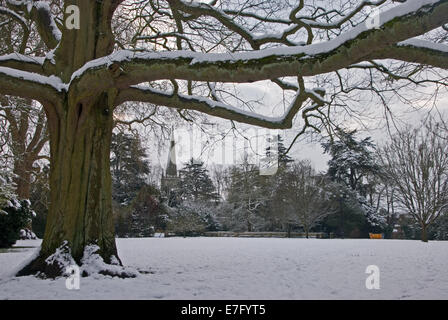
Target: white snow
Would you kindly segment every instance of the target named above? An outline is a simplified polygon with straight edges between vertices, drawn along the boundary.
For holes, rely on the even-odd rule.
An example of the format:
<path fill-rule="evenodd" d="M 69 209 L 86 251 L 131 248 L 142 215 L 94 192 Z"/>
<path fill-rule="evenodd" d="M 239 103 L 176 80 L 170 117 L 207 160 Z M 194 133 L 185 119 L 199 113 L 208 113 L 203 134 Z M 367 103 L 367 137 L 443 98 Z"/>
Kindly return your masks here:
<path fill-rule="evenodd" d="M 49 3 L 44 1 L 21 0 L 8 0 L 9 3 L 16 6 L 26 5 L 28 13 L 32 12 L 33 7 L 37 9 L 38 10 L 43 10 L 47 11 L 48 16 L 50 19 L 50 25 L 51 31 L 53 35 L 57 41 L 60 41 L 62 37 L 62 33 L 61 32 L 58 28 L 51 13 L 51 9 Z M 17 16 L 20 18 L 24 21 L 25 25 L 28 23 L 20 16 Z"/>
<path fill-rule="evenodd" d="M 66 246 L 68 242 L 64 242 L 59 248 L 57 248 L 55 253 L 48 257 L 45 261 L 47 264 L 52 265 L 56 265 L 62 268 L 63 270 L 67 270 L 67 267 L 69 267 L 76 264 L 76 263 L 73 258 L 72 258 L 70 249 Z"/>
<path fill-rule="evenodd" d="M 48 16 L 50 19 L 50 26 L 53 36 L 57 41 L 61 41 L 62 37 L 62 34 L 56 24 L 53 16 L 51 13 L 51 9 L 49 3 L 48 3 L 44 1 L 35 1 L 31 4 L 38 10 L 43 10 L 47 11 Z"/>
<path fill-rule="evenodd" d="M 435 43 L 428 41 L 420 39 L 414 39 L 411 39 L 398 43 L 398 46 L 410 46 L 424 48 L 443 52 L 448 53 L 448 45 L 441 43 Z"/>
<path fill-rule="evenodd" d="M 0 299 L 219 299 L 405 299 L 448 299 L 448 273 L 446 269 L 448 261 L 448 242 L 423 242 L 406 240 L 330 239 L 202 238 L 169 238 L 117 239 L 119 255 L 125 265 L 145 272 L 132 279 L 112 278 L 108 276 L 81 278 L 79 290 L 66 290 L 65 277 L 54 280 L 43 280 L 32 277 L 10 278 L 9 273 L 33 254 L 34 249 L 20 249 L 16 252 L 0 253 Z M 365 272 L 368 265 L 377 265 L 380 270 L 380 290 L 367 290 L 365 284 L 368 276 Z M 17 246 L 39 245 L 40 241 L 18 241 Z"/>
<path fill-rule="evenodd" d="M 81 274 L 86 274 L 93 277 L 98 278 L 102 278 L 100 272 L 105 271 L 109 272 L 110 274 L 121 275 L 121 274 L 129 276 L 136 277 L 139 275 L 137 271 L 125 266 L 126 267 L 121 267 L 118 260 L 114 255 L 112 258 L 112 264 L 106 264 L 101 256 L 97 252 L 100 248 L 96 245 L 90 245 L 85 248 L 83 257 L 81 260 L 82 264 L 81 268 Z"/>
<path fill-rule="evenodd" d="M 18 70 L 6 67 L 0 67 L 0 74 L 4 74 L 8 76 L 21 79 L 38 83 L 51 86 L 59 92 L 63 90 L 68 90 L 68 85 L 64 84 L 60 78 L 52 75 L 48 77 L 36 73 L 23 71 Z"/>

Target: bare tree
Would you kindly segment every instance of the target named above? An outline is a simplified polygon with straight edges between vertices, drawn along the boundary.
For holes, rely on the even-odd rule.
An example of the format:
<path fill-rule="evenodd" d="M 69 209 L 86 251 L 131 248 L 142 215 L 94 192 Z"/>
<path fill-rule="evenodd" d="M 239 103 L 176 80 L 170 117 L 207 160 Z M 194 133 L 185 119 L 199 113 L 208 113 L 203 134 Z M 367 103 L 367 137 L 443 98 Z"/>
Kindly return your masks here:
<path fill-rule="evenodd" d="M 235 209 L 240 211 L 241 219 L 246 227 L 246 231 L 251 232 L 256 230 L 260 220 L 261 220 L 260 213 L 261 208 L 266 204 L 266 199 L 263 190 L 262 178 L 259 174 L 259 168 L 255 165 L 250 163 L 247 154 L 245 154 L 242 160 L 241 164 L 231 167 L 229 171 L 230 178 L 230 182 L 228 190 L 228 196 L 227 201 L 231 203 L 235 206 Z"/>
<path fill-rule="evenodd" d="M 45 113 L 41 105 L 35 101 L 25 98 L 7 96 L 0 94 L 0 119 L 5 122 L 2 131 L 2 142 L 6 148 L 1 149 L 2 157 L 10 157 L 12 163 L 16 193 L 19 199 L 30 199 L 30 187 L 33 177 L 39 169 L 35 164 L 40 159 L 45 158 L 45 155 L 41 154 L 45 145 L 48 141 L 48 136 Z M 7 56 L 16 53 L 23 54 L 27 51 L 31 52 L 31 50 L 38 52 L 42 50 L 42 46 L 35 41 L 40 39 L 36 34 L 32 33 L 25 21 L 16 14 L 11 20 L 19 22 L 15 23 L 4 17 L 13 15 L 13 11 L 7 11 L 7 8 L 2 7 L 3 1 L 0 1 L 0 56 Z"/>
<path fill-rule="evenodd" d="M 80 264 L 86 247 L 95 244 L 105 262 L 116 261 L 117 254 L 113 226 L 109 161 L 111 135 L 114 124 L 114 108 L 132 100 L 177 109 L 184 117 L 199 112 L 238 122 L 275 129 L 292 128 L 296 116 L 300 135 L 307 127 L 319 130 L 329 119 L 329 106 L 337 105 L 339 93 L 372 90 L 383 92 L 372 84 L 384 84 L 396 88 L 428 82 L 438 85 L 444 85 L 442 70 L 448 68 L 448 60 L 445 37 L 432 36 L 432 30 L 445 36 L 448 19 L 448 3 L 444 0 L 409 0 L 404 3 L 389 0 L 367 1 L 300 1 L 291 5 L 289 1 L 240 0 L 203 2 L 176 0 L 144 0 L 62 1 L 0 0 L 0 34 L 13 37 L 12 45 L 14 53 L 0 56 L 0 94 L 16 96 L 40 101 L 47 116 L 50 139 L 51 167 L 50 177 L 51 197 L 47 226 L 40 254 L 21 274 L 43 273 L 54 276 L 61 273 L 62 268 L 46 262 L 63 244 L 75 261 Z M 284 91 L 288 101 L 283 115 L 261 114 L 256 112 L 259 105 L 249 103 L 228 88 L 256 81 L 271 81 Z M 375 75 L 362 85 L 337 80 L 355 79 L 346 74 L 345 69 Z M 371 9 L 385 5 L 377 25 L 372 25 L 369 15 Z M 397 67 L 388 62 L 376 61 L 386 59 L 400 60 L 405 67 Z M 333 83 L 334 90 L 325 96 L 326 90 L 320 84 Z M 79 23 L 66 23 L 78 20 L 75 8 L 79 9 Z M 35 43 L 30 34 L 37 34 L 39 41 Z M 13 32 L 4 30 L 9 25 L 15 26 Z M 429 34 L 426 40 L 412 38 Z M 439 69 L 419 68 L 428 65 Z M 437 70 L 433 75 L 427 70 Z"/>
<path fill-rule="evenodd" d="M 45 113 L 43 109 L 28 99 L 7 98 L 5 96 L 0 102 L 0 118 L 6 120 L 8 135 L 7 145 L 12 157 L 14 178 L 17 196 L 21 199 L 30 199 L 31 184 L 35 175 L 39 173 L 40 167 L 36 166 L 36 161 L 49 158 L 44 152 L 44 147 L 49 140 L 46 123 Z"/>
<path fill-rule="evenodd" d="M 216 187 L 216 191 L 220 201 L 226 198 L 224 193 L 226 182 L 225 183 L 226 177 L 226 175 L 228 175 L 227 169 L 222 165 L 220 164 L 216 164 L 212 166 L 211 171 L 212 178 Z"/>
<path fill-rule="evenodd" d="M 303 228 L 308 239 L 309 231 L 319 222 L 334 211 L 327 192 L 325 186 L 328 182 L 324 176 L 316 174 L 309 161 L 305 160 L 293 163 L 285 173 L 284 184 L 278 192 L 281 192 L 287 204 L 286 208 L 287 218 L 293 223 L 297 224 Z"/>
<path fill-rule="evenodd" d="M 386 174 L 393 185 L 395 204 L 405 210 L 421 228 L 422 232 L 421 240 L 428 242 L 427 231 L 428 226 L 435 222 L 442 214 L 448 210 L 448 141 L 445 136 L 441 136 L 439 130 L 433 130 L 439 126 L 429 119 L 426 124 L 419 129 L 407 129 L 396 134 L 389 143 L 382 148 L 381 159 Z"/>

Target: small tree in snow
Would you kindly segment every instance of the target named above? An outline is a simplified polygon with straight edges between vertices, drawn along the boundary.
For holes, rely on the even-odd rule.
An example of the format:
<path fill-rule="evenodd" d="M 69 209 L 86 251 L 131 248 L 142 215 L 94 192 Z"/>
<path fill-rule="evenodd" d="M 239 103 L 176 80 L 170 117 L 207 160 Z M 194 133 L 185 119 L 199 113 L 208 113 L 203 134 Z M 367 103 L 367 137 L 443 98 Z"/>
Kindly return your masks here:
<path fill-rule="evenodd" d="M 296 223 L 304 229 L 307 239 L 310 229 L 312 228 L 325 217 L 333 212 L 329 199 L 330 195 L 324 188 L 327 182 L 324 176 L 318 175 L 312 167 L 309 161 L 301 161 L 293 164 L 286 174 L 287 178 L 285 182 L 277 192 L 284 195 L 287 206 L 287 215 L 291 221 Z"/>
<path fill-rule="evenodd" d="M 250 164 L 247 157 L 245 157 L 241 164 L 235 166 L 230 169 L 230 180 L 228 194 L 228 202 L 232 204 L 239 213 L 240 219 L 245 226 L 246 231 L 251 232 L 258 228 L 257 226 L 261 224 L 262 220 L 260 215 L 262 207 L 266 204 L 267 200 L 264 183 L 267 182 L 259 174 L 259 169 L 256 165 Z"/>
<path fill-rule="evenodd" d="M 448 209 L 448 141 L 445 133 L 433 129 L 437 126 L 431 120 L 422 129 L 407 129 L 393 136 L 391 141 L 382 148 L 381 159 L 385 171 L 396 189 L 395 198 L 396 203 L 411 216 L 416 223 L 421 227 L 421 238 L 424 243 L 428 241 L 427 228 L 432 224 Z"/>

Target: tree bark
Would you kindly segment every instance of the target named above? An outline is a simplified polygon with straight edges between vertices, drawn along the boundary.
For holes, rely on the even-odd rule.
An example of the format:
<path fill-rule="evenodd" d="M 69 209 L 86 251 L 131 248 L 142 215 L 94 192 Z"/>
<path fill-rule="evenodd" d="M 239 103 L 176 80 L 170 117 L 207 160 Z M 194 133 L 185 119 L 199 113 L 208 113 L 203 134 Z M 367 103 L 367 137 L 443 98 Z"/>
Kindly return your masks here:
<path fill-rule="evenodd" d="M 64 275 L 66 265 L 47 259 L 61 253 L 67 253 L 64 257 L 81 266 L 86 247 L 93 244 L 100 248 L 96 251 L 106 264 L 119 262 L 116 248 L 112 208 L 110 161 L 110 152 L 113 124 L 113 111 L 117 94 L 117 89 L 99 90 L 94 84 L 83 88 L 73 82 L 68 92 L 50 100 L 45 100 L 44 107 L 47 116 L 50 139 L 51 166 L 50 173 L 50 205 L 44 237 L 39 256 L 17 274 L 20 275 L 38 274 L 50 277 Z M 55 60 L 54 71 L 66 83 L 70 82 L 74 72 L 89 61 L 106 56 L 112 52 L 115 43 L 111 27 L 111 21 L 113 13 L 122 0 L 87 1 L 83 0 L 64 1 L 64 11 L 69 4 L 76 4 L 80 10 L 81 28 L 72 30 L 64 29 L 62 38 L 54 53 Z M 112 80 L 109 72 L 99 77 L 93 76 L 94 82 L 99 83 Z"/>
<path fill-rule="evenodd" d="M 248 232 L 252 232 L 252 225 L 248 217 L 247 222 L 247 230 Z"/>
<path fill-rule="evenodd" d="M 424 225 L 423 223 L 422 227 L 421 236 L 421 240 L 424 242 L 428 242 L 427 229 L 427 225 Z"/>
<path fill-rule="evenodd" d="M 30 199 L 31 175 L 33 168 L 32 163 L 23 159 L 18 159 L 14 161 L 14 171 L 13 171 L 16 176 L 14 180 L 16 187 L 16 192 L 19 199 Z"/>
<path fill-rule="evenodd" d="M 107 94 L 103 94 L 89 104 L 82 104 L 72 105 L 70 101 L 65 101 L 64 113 L 58 118 L 49 119 L 51 155 L 50 187 L 51 193 L 51 200 L 45 233 L 39 257 L 19 272 L 18 276 L 39 273 L 49 277 L 55 277 L 65 273 L 61 266 L 48 264 L 45 260 L 54 253 L 65 243 L 76 263 L 80 265 L 86 246 L 94 244 L 100 247 L 98 254 L 109 264 L 115 256 L 118 259 L 115 242 L 112 209 L 110 163 L 110 148 L 113 125 L 112 109 Z"/>

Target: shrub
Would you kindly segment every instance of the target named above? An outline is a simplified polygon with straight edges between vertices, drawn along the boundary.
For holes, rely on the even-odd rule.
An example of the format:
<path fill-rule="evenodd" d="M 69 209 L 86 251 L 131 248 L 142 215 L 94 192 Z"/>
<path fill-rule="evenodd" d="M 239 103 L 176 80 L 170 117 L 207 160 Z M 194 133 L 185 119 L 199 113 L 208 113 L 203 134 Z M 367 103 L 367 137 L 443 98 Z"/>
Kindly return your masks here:
<path fill-rule="evenodd" d="M 20 230 L 25 229 L 33 217 L 34 213 L 31 209 L 31 205 L 29 201 L 25 200 L 19 201 L 15 199 L 12 199 L 5 202 L 4 206 L 0 210 L 0 248 L 8 248 L 15 244 L 20 237 Z"/>
<path fill-rule="evenodd" d="M 213 231 L 218 230 L 219 226 L 215 219 L 213 209 L 210 204 L 202 203 L 197 203 L 187 202 L 176 208 L 171 208 L 167 229 L 171 232 L 184 236 L 197 236 L 206 231 Z"/>

